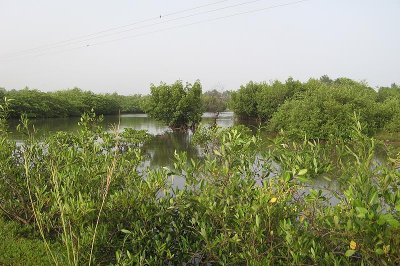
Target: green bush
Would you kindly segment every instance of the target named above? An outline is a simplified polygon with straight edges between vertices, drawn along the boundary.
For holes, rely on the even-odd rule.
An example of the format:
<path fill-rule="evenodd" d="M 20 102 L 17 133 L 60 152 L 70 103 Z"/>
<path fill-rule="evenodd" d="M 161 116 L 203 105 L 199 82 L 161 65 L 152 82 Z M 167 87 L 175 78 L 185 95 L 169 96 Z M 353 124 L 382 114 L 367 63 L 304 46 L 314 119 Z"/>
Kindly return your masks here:
<path fill-rule="evenodd" d="M 65 261 L 69 264 L 83 264 L 93 261 L 101 264 L 104 260 L 112 262 L 115 254 L 109 250 L 118 242 L 119 226 L 122 222 L 123 216 L 118 216 L 109 211 L 118 209 L 124 214 L 129 215 L 128 206 L 121 204 L 117 207 L 111 203 L 116 202 L 123 202 L 132 199 L 131 194 L 135 194 L 135 190 L 122 190 L 126 187 L 133 188 L 132 184 L 141 179 L 136 169 L 142 160 L 142 155 L 139 149 L 141 143 L 148 139 L 148 134 L 129 129 L 119 134 L 117 130 L 111 134 L 95 125 L 100 121 L 92 114 L 85 114 L 80 121 L 80 131 L 76 134 L 60 132 L 43 139 L 36 139 L 35 134 L 31 132 L 28 121 L 23 118 L 19 129 L 27 134 L 23 145 L 17 146 L 5 136 L 0 139 L 3 144 L 0 150 L 1 161 L 0 168 L 0 207 L 4 216 L 25 224 L 36 225 L 37 232 L 49 248 L 54 243 L 62 245 L 65 249 L 62 256 L 56 256 L 56 251 L 49 249 L 50 258 L 53 263 Z M 106 197 L 110 199 L 106 205 Z"/>

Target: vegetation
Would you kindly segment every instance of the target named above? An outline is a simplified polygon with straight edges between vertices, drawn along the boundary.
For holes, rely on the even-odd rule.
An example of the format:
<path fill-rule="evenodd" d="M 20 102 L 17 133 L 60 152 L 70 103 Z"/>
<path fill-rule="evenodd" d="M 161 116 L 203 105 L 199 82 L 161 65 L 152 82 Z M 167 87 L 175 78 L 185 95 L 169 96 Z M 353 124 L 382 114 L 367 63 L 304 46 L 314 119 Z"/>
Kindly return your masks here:
<path fill-rule="evenodd" d="M 80 116 L 85 112 L 92 110 L 99 114 L 106 115 L 122 113 L 143 113 L 143 106 L 146 98 L 139 95 L 123 96 L 115 93 L 111 94 L 95 94 L 89 91 L 83 91 L 77 88 L 47 93 L 27 88 L 20 90 L 13 90 L 7 91 L 0 88 L 0 95 L 2 100 L 5 97 L 12 99 L 12 110 L 9 115 L 14 118 L 19 118 L 23 113 L 31 118 L 60 117 L 69 117 Z"/>
<path fill-rule="evenodd" d="M 261 121 L 267 121 L 271 118 L 272 114 L 276 112 L 280 105 L 284 103 L 287 99 L 292 98 L 294 94 L 303 90 L 303 86 L 299 81 L 295 81 L 291 78 L 290 78 L 284 83 L 277 81 L 270 84 L 264 82 L 262 83 L 258 83 L 250 82 L 244 86 L 241 86 L 239 91 L 232 93 L 231 104 L 233 111 L 242 118 L 255 118 Z"/>
<path fill-rule="evenodd" d="M 369 136 L 381 130 L 399 133 L 399 87 L 395 85 L 375 91 L 365 84 L 346 79 L 332 80 L 325 76 L 320 79 L 303 83 L 289 79 L 284 83 L 249 83 L 232 95 L 232 107 L 241 110 L 240 116 L 251 116 L 268 123 L 266 127 L 279 133 L 273 138 L 265 137 L 260 130 L 254 133 L 244 126 L 226 128 L 198 126 L 191 138 L 198 157 L 190 158 L 186 152 L 175 152 L 173 166 L 158 168 L 146 166 L 148 144 L 158 145 L 147 132 L 128 128 L 121 131 L 116 124 L 109 130 L 99 127 L 102 118 L 89 111 L 82 115 L 77 133 L 59 132 L 46 135 L 37 135 L 27 116 L 22 115 L 18 129 L 25 138 L 17 145 L 8 131 L 8 117 L 15 115 L 16 99 L 9 99 L 9 91 L 0 90 L 5 97 L 0 106 L 0 265 L 227 265 L 400 265 L 400 152 L 393 146 L 388 146 Z M 149 114 L 173 128 L 187 129 L 199 123 L 203 109 L 202 103 L 217 107 L 222 95 L 213 91 L 202 96 L 200 83 L 186 84 L 179 81 L 170 85 L 153 86 L 149 97 L 132 97 L 129 101 L 141 101 Z M 21 94 L 38 96 L 49 107 L 51 97 L 69 98 L 68 110 L 75 110 L 85 102 L 83 94 L 96 95 L 77 90 L 48 93 L 27 90 Z M 120 107 L 126 98 L 114 94 L 100 96 L 115 101 Z M 174 140 L 175 134 L 169 133 L 160 141 Z M 37 113 L 45 109 L 29 107 Z"/>
<path fill-rule="evenodd" d="M 290 78 L 284 83 L 277 81 L 269 84 L 265 83 L 249 83 L 232 94 L 231 106 L 236 115 L 246 119 L 254 118 L 262 122 L 268 122 L 269 129 L 273 132 L 285 131 L 293 137 L 301 138 L 305 135 L 311 138 L 327 139 L 334 137 L 350 137 L 350 130 L 354 112 L 358 115 L 362 124 L 364 133 L 371 135 L 383 130 L 393 133 L 400 132 L 400 106 L 400 88 L 394 84 L 389 88 L 382 88 L 377 92 L 366 84 L 343 78 L 332 80 L 324 75 L 320 80 L 311 79 L 303 84 Z"/>
<path fill-rule="evenodd" d="M 185 153 L 176 153 L 174 167 L 157 169 L 143 168 L 144 155 L 140 147 L 150 138 L 145 132 L 130 129 L 120 133 L 117 124 L 111 133 L 97 126 L 99 118 L 90 113 L 83 115 L 80 122 L 80 130 L 75 134 L 61 132 L 38 139 L 25 116 L 18 129 L 25 133 L 24 143 L 16 145 L 7 132 L 6 118 L 9 101 L 2 105 L 0 139 L 0 211 L 1 241 L 0 264 L 37 264 L 80 265 L 84 264 L 149 265 L 179 265 L 183 263 L 191 265 L 223 264 L 240 265 L 288 265 L 313 264 L 336 265 L 400 265 L 400 170 L 400 155 L 387 151 L 387 158 L 375 159 L 378 143 L 364 134 L 359 119 L 355 116 L 348 138 L 337 137 L 322 143 L 306 138 L 300 142 L 292 142 L 285 134 L 272 139 L 261 138 L 259 133 L 254 135 L 243 126 L 225 129 L 200 127 L 192 138 L 204 154 L 200 158 L 188 160 Z M 169 92 L 181 91 L 179 83 L 169 86 L 163 84 L 153 90 L 157 96 L 158 89 Z M 176 177 L 185 181 L 183 187 L 177 187 L 173 181 Z M 199 85 L 188 86 L 188 91 L 197 86 L 196 92 L 200 89 Z"/>
<path fill-rule="evenodd" d="M 227 110 L 230 96 L 230 92 L 228 91 L 220 92 L 214 89 L 215 90 L 208 91 L 203 93 L 202 98 L 203 105 L 204 109 L 204 111 L 209 112 L 215 113 L 218 118 L 219 113 Z"/>
<path fill-rule="evenodd" d="M 159 86 L 151 85 L 151 94 L 147 103 L 146 112 L 155 119 L 163 122 L 174 130 L 186 130 L 190 128 L 194 128 L 200 122 L 203 110 L 201 98 L 202 92 L 201 82 L 197 81 L 193 84 L 187 83 L 183 85 L 182 81 L 177 81 L 173 84 L 169 85 L 161 82 Z"/>
<path fill-rule="evenodd" d="M 381 118 L 384 122 L 382 126 L 383 126 L 385 131 L 390 132 L 400 132 L 400 86 L 396 85 L 397 84 L 392 84 L 391 88 L 384 87 L 380 88 L 378 92 L 378 101 L 380 105 L 381 110 L 380 111 L 382 115 Z"/>

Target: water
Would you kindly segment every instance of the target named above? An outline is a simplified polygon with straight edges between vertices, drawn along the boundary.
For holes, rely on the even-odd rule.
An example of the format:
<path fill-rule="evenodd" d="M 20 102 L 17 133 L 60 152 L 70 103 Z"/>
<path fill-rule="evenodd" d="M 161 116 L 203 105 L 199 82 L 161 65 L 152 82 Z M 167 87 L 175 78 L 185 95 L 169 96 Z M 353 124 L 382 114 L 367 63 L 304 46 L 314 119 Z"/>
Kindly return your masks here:
<path fill-rule="evenodd" d="M 124 114 L 120 116 L 105 116 L 101 125 L 106 129 L 110 129 L 114 125 L 118 124 L 120 118 L 120 129 L 131 128 L 139 130 L 146 130 L 155 137 L 143 147 L 148 157 L 148 164 L 153 167 L 171 166 L 173 162 L 175 149 L 178 152 L 186 151 L 189 159 L 199 156 L 198 149 L 191 144 L 191 133 L 174 132 L 162 123 L 150 118 L 145 114 Z M 38 136 L 48 135 L 60 131 L 73 132 L 78 130 L 78 123 L 81 118 L 48 118 L 46 119 L 36 119 L 31 121 L 37 131 Z M 225 127 L 229 127 L 235 124 L 233 112 L 221 112 L 216 122 L 218 126 Z M 22 142 L 24 136 L 15 129 L 19 122 L 13 119 L 10 123 L 11 136 L 18 142 Z M 207 124 L 213 124 L 215 121 L 215 115 L 212 113 L 204 113 L 202 119 L 202 123 Z"/>

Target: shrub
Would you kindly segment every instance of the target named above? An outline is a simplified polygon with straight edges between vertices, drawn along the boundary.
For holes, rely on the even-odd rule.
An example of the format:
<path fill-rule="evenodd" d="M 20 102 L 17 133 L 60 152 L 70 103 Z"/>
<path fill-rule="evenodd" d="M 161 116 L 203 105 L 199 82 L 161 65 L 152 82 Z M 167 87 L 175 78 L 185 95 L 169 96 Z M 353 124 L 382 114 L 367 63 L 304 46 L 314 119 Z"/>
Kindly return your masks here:
<path fill-rule="evenodd" d="M 167 124 L 170 128 L 175 129 L 187 130 L 189 128 L 193 128 L 200 122 L 202 114 L 202 107 L 201 98 L 202 90 L 200 82 L 198 80 L 192 85 L 188 83 L 184 86 L 181 81 L 177 81 L 173 85 L 168 85 L 162 82 L 159 86 L 151 85 L 151 95 L 148 100 L 146 108 L 146 112 L 152 117 Z"/>
<path fill-rule="evenodd" d="M 276 132 L 282 130 L 295 137 L 300 138 L 305 135 L 309 138 L 314 139 L 318 138 L 323 139 L 327 139 L 332 137 L 349 138 L 353 122 L 352 118 L 354 113 L 360 116 L 360 121 L 364 126 L 363 131 L 370 135 L 377 131 L 379 124 L 379 118 L 378 109 L 376 101 L 376 93 L 371 89 L 360 84 L 355 84 L 349 85 L 342 80 L 338 85 L 331 87 L 323 85 L 315 89 L 311 89 L 291 100 L 285 102 L 273 116 L 269 128 Z"/>

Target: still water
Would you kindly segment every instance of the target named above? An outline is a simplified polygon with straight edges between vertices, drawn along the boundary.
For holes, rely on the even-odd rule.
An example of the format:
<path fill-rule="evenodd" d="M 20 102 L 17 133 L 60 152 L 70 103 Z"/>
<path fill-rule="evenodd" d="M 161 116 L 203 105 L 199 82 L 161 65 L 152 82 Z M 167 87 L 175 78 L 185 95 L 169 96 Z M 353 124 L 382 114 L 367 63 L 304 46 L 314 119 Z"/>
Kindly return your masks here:
<path fill-rule="evenodd" d="M 118 124 L 120 118 L 120 129 L 131 128 L 139 130 L 146 130 L 154 136 L 143 148 L 148 157 L 148 164 L 152 167 L 165 166 L 169 166 L 173 163 L 174 151 L 182 152 L 183 151 L 187 152 L 189 158 L 193 158 L 198 156 L 198 149 L 191 144 L 191 133 L 174 132 L 162 123 L 150 118 L 145 114 L 122 114 L 120 117 L 116 116 L 105 116 L 102 125 L 105 129 L 109 129 L 114 125 Z M 49 118 L 47 119 L 36 119 L 31 121 L 35 128 L 39 136 L 51 134 L 60 131 L 74 132 L 78 130 L 78 126 L 79 118 Z M 225 127 L 229 127 L 235 124 L 233 112 L 221 112 L 216 122 L 218 126 Z M 23 138 L 22 134 L 17 132 L 16 128 L 19 121 L 10 121 L 10 128 L 13 137 L 17 142 L 21 142 Z M 202 120 L 202 124 L 213 124 L 215 121 L 214 113 L 203 113 Z"/>

